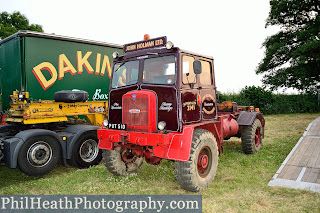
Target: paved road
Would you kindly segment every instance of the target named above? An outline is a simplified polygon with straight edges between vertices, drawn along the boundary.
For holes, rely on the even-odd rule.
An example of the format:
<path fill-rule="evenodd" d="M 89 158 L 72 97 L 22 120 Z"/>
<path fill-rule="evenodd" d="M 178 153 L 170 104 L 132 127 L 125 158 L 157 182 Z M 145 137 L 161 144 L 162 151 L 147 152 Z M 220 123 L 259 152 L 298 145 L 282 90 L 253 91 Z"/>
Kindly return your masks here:
<path fill-rule="evenodd" d="M 308 190 L 320 193 L 320 117 L 311 122 L 301 138 L 282 164 L 268 185 L 271 186 L 277 186 L 297 189 L 301 189 Z"/>

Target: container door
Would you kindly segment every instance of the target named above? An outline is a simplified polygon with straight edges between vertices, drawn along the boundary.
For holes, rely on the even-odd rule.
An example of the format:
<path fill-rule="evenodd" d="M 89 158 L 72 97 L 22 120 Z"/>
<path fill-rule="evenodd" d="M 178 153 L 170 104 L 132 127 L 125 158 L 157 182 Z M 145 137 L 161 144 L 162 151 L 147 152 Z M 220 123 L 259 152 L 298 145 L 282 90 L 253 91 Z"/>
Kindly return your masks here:
<path fill-rule="evenodd" d="M 21 58 L 22 52 L 20 43 L 20 39 L 19 37 L 4 42 L 0 44 L 0 61 L 1 95 L 1 100 L 2 110 L 4 111 L 10 108 L 8 96 L 12 94 L 14 90 L 21 90 L 21 83 L 22 75 L 21 77 L 22 61 L 25 60 Z"/>

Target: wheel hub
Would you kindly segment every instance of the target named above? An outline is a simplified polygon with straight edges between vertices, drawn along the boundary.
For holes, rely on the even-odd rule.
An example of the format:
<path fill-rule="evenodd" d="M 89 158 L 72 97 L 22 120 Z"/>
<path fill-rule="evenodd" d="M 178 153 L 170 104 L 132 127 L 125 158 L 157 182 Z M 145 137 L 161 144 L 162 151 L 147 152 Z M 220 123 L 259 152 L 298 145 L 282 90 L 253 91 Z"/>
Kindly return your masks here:
<path fill-rule="evenodd" d="M 98 150 L 98 145 L 96 141 L 92 139 L 91 139 L 84 141 L 81 146 L 79 150 L 79 153 L 82 160 L 86 162 L 91 162 L 96 159 L 97 155 L 98 157 L 99 148 Z"/>
<path fill-rule="evenodd" d="M 206 168 L 208 165 L 208 156 L 207 155 L 203 155 L 203 157 L 202 155 L 200 161 L 202 168 Z"/>
<path fill-rule="evenodd" d="M 27 153 L 27 159 L 31 165 L 38 167 L 41 167 L 47 164 L 51 158 L 52 156 L 52 150 L 50 146 L 45 142 L 41 141 L 42 142 L 37 142 L 32 145 L 29 149 Z"/>
<path fill-rule="evenodd" d="M 211 157 L 210 153 L 211 153 L 208 147 L 203 147 L 205 148 L 202 148 L 198 156 L 197 166 L 198 172 L 198 174 L 202 177 L 206 177 L 210 170 L 211 161 Z"/>
<path fill-rule="evenodd" d="M 123 161 L 128 162 L 132 162 L 134 160 L 134 156 L 129 148 L 122 147 L 121 150 L 121 156 L 123 160 Z"/>

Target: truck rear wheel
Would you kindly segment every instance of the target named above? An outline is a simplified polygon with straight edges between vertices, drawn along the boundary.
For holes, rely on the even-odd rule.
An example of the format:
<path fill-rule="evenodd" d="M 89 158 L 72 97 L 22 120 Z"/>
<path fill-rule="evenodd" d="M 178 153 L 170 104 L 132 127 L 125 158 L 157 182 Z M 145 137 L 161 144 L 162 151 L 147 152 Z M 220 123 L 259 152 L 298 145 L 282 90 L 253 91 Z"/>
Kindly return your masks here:
<path fill-rule="evenodd" d="M 175 163 L 175 176 L 177 181 L 184 190 L 195 192 L 200 191 L 207 187 L 211 183 L 215 176 L 218 165 L 218 149 L 216 140 L 213 134 L 207 130 L 199 129 L 195 129 L 193 137 L 191 151 L 189 160 L 187 162 L 177 161 Z"/>
<path fill-rule="evenodd" d="M 69 162 L 71 165 L 80 168 L 86 168 L 99 164 L 102 158 L 102 154 L 98 147 L 98 142 L 97 135 L 93 133 L 87 133 L 79 138 L 75 143 L 72 149 L 72 156 Z"/>
<path fill-rule="evenodd" d="M 143 157 L 136 156 L 131 154 L 130 149 L 123 147 L 118 147 L 113 150 L 103 150 L 103 161 L 108 170 L 113 174 L 117 176 L 124 176 L 130 174 L 128 173 L 133 173 L 138 171 L 141 167 L 143 162 Z"/>
<path fill-rule="evenodd" d="M 255 120 L 252 125 L 248 126 L 244 126 L 242 132 L 241 136 L 242 146 L 243 152 L 246 154 L 252 154 L 259 151 L 261 147 L 262 142 L 261 133 L 262 127 L 261 123 L 259 119 L 255 119 Z"/>
<path fill-rule="evenodd" d="M 18 157 L 18 165 L 21 171 L 30 176 L 41 176 L 46 174 L 53 170 L 58 162 L 60 155 L 60 147 L 57 140 L 49 136 L 36 136 L 28 139 L 22 146 L 19 152 Z"/>

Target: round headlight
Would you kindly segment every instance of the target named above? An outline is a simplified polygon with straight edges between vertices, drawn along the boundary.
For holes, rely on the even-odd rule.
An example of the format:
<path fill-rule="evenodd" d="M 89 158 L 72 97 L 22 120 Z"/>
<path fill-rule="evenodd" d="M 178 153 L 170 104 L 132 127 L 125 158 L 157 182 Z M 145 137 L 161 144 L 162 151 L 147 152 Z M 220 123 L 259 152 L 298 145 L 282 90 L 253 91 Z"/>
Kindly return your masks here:
<path fill-rule="evenodd" d="M 169 50 L 173 48 L 174 44 L 170 41 L 169 40 L 166 44 L 166 48 Z"/>
<path fill-rule="evenodd" d="M 115 60 L 119 55 L 119 54 L 116 50 L 115 53 L 114 51 L 112 55 Z"/>
<path fill-rule="evenodd" d="M 108 120 L 106 118 L 103 122 L 103 124 L 107 129 L 108 127 Z"/>
<path fill-rule="evenodd" d="M 160 131 L 164 130 L 166 126 L 166 122 L 162 121 L 161 120 L 158 124 L 158 128 Z"/>

